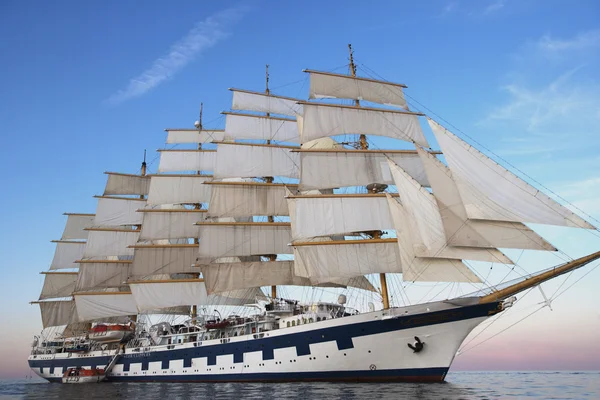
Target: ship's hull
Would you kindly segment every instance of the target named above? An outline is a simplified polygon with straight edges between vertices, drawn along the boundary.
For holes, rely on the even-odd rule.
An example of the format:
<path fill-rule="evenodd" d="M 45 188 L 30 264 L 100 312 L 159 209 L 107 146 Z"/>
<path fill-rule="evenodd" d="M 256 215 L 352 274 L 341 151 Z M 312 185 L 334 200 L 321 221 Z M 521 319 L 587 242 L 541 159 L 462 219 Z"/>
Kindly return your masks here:
<path fill-rule="evenodd" d="M 440 302 L 417 308 L 417 306 L 385 312 L 380 311 L 296 326 L 255 335 L 242 336 L 191 343 L 135 349 L 129 349 L 120 357 L 111 371 L 107 373 L 107 381 L 230 382 L 266 381 L 396 381 L 435 382 L 443 381 L 459 347 L 471 330 L 499 309 L 499 303 L 477 304 L 458 306 Z M 98 351 L 68 356 L 64 354 L 30 356 L 29 365 L 39 376 L 51 381 L 60 381 L 63 371 L 70 367 L 105 368 L 113 355 L 109 352 Z M 425 343 L 422 351 L 414 352 L 407 344 L 415 344 L 415 336 Z"/>

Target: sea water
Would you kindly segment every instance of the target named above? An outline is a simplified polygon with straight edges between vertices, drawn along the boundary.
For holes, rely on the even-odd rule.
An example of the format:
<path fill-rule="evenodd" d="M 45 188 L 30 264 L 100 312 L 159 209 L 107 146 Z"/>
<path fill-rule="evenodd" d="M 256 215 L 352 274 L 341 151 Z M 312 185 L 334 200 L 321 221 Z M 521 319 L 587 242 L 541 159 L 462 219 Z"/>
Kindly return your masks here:
<path fill-rule="evenodd" d="M 445 383 L 423 384 L 401 383 L 110 383 L 73 385 L 51 384 L 37 378 L 20 380 L 0 380 L 0 399 L 59 399 L 63 400 L 76 399 L 106 399 L 113 400 L 130 398 L 147 400 L 154 399 L 241 399 L 245 400 L 258 399 L 345 399 L 375 400 L 392 399 L 504 399 L 508 398 L 529 399 L 600 399 L 600 371 L 570 372 L 484 372 L 450 372 Z"/>

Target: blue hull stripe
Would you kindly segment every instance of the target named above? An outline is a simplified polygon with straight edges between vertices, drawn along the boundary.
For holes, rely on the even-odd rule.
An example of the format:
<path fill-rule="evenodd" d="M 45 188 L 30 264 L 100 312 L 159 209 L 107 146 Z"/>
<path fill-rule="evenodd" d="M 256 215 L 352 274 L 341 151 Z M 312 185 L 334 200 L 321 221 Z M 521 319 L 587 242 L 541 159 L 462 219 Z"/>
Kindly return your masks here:
<path fill-rule="evenodd" d="M 208 366 L 217 364 L 217 356 L 226 355 L 233 355 L 234 363 L 242 363 L 244 359 L 244 353 L 262 351 L 263 360 L 274 360 L 274 350 L 284 348 L 295 347 L 298 356 L 310 355 L 310 344 L 336 341 L 339 350 L 354 348 L 352 338 L 438 324 L 458 321 L 482 317 L 494 314 L 498 311 L 498 302 L 481 304 L 384 320 L 377 320 L 314 330 L 292 334 L 249 340 L 245 342 L 229 343 L 154 352 L 144 352 L 122 355 L 118 363 L 123 365 L 124 371 L 130 371 L 130 365 L 140 363 L 147 369 L 150 362 L 161 362 L 161 369 L 169 369 L 170 360 L 183 360 L 185 366 L 191 366 L 191 359 L 206 357 Z M 31 368 L 72 367 L 91 365 L 105 366 L 109 361 L 111 356 L 91 357 L 81 357 L 58 360 L 44 360 L 34 359 L 28 361 Z M 151 377 L 159 379 L 163 377 Z"/>
<path fill-rule="evenodd" d="M 255 373 L 200 375 L 180 375 L 174 376 L 170 375 L 134 376 L 112 376 L 106 379 L 110 382 L 252 382 L 275 382 L 308 381 L 343 381 L 366 382 L 372 381 L 425 382 L 442 382 L 449 368 L 420 368 L 418 369 L 374 370 L 348 371 L 306 372 L 282 373 Z M 61 378 L 49 378 L 50 382 L 60 382 Z"/>

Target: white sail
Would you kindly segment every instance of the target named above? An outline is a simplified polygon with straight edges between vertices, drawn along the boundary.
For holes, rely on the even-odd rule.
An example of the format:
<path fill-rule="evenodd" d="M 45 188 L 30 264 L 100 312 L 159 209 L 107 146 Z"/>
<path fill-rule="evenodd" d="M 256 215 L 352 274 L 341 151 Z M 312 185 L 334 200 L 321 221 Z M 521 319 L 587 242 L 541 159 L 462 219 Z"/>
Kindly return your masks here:
<path fill-rule="evenodd" d="M 315 286 L 310 279 L 294 275 L 294 265 L 293 261 L 275 261 L 273 262 L 249 262 L 227 263 L 218 263 L 202 268 L 204 280 L 208 293 L 217 293 L 253 287 L 276 285 Z M 328 282 L 318 285 L 324 287 L 344 287 L 349 286 L 358 287 L 365 290 L 376 291 L 366 278 L 362 276 L 356 278 L 336 279 L 330 279 Z"/>
<path fill-rule="evenodd" d="M 104 191 L 104 195 L 147 195 L 148 193 L 150 181 L 150 177 L 144 176 L 111 172 L 105 172 L 108 176 L 107 183 Z"/>
<path fill-rule="evenodd" d="M 160 159 L 158 169 L 159 172 L 187 171 L 213 171 L 215 166 L 216 154 L 216 150 L 160 150 Z"/>
<path fill-rule="evenodd" d="M 386 198 L 382 196 L 365 195 L 361 196 L 353 195 L 346 196 L 340 195 L 324 195 L 320 196 L 299 196 L 288 198 L 288 203 L 290 210 L 294 209 L 295 213 L 290 211 L 290 216 L 292 228 L 292 236 L 294 240 L 305 239 L 313 237 L 376 230 L 395 229 L 390 216 Z"/>
<path fill-rule="evenodd" d="M 215 179 L 238 177 L 248 177 L 277 176 L 293 178 L 299 178 L 299 155 L 287 147 L 234 143 L 230 144 L 224 143 L 219 145 L 214 173 Z"/>
<path fill-rule="evenodd" d="M 67 241 L 55 241 L 56 247 L 53 260 L 50 267 L 50 270 L 64 269 L 77 268 L 78 266 L 74 261 L 81 259 L 87 242 Z"/>
<path fill-rule="evenodd" d="M 137 311 L 135 301 L 131 293 L 127 292 L 95 292 L 88 294 L 84 293 L 75 293 L 74 297 L 77 309 L 79 321 L 86 321 L 117 316 L 136 315 Z"/>
<path fill-rule="evenodd" d="M 244 110 L 285 115 L 294 116 L 302 113 L 302 106 L 296 103 L 300 100 L 299 99 L 247 91 L 239 89 L 229 89 L 233 91 L 232 110 Z"/>
<path fill-rule="evenodd" d="M 186 305 L 205 304 L 208 296 L 203 280 L 191 280 L 155 281 L 144 281 L 130 282 L 130 287 L 139 312 L 177 306 Z"/>
<path fill-rule="evenodd" d="M 75 287 L 75 291 L 81 291 L 94 289 L 113 288 L 125 285 L 129 275 L 129 269 L 132 262 L 86 262 L 79 264 L 79 272 Z"/>
<path fill-rule="evenodd" d="M 279 254 L 292 254 L 292 249 L 288 245 L 291 241 L 290 227 L 288 223 L 202 223 L 199 227 L 199 257 L 204 261 L 208 260 L 209 262 L 222 257 Z"/>
<path fill-rule="evenodd" d="M 285 198 L 286 192 L 286 186 L 295 189 L 297 185 L 269 184 L 265 184 L 249 182 L 231 182 L 229 183 L 217 183 L 211 184 L 213 190 L 208 211 L 208 216 L 213 217 L 229 216 L 234 217 L 267 216 L 285 216 L 289 215 L 287 203 Z"/>
<path fill-rule="evenodd" d="M 75 282 L 77 279 L 77 273 L 60 273 L 46 273 L 45 275 L 44 284 L 39 299 L 40 300 L 51 298 L 69 297 L 73 291 L 75 286 Z"/>
<path fill-rule="evenodd" d="M 300 246 L 294 246 L 295 275 L 309 278 L 315 283 L 327 282 L 331 277 L 342 278 L 350 278 L 360 275 L 388 272 L 397 273 L 403 272 L 399 261 L 398 246 L 395 240 L 390 240 L 383 242 L 370 242 L 366 240 L 359 244 L 357 240 L 347 244 L 315 244 Z"/>
<path fill-rule="evenodd" d="M 48 301 L 38 302 L 41 311 L 42 323 L 43 328 L 66 325 L 72 320 L 77 320 L 77 315 L 74 301 L 70 300 L 71 301 Z"/>
<path fill-rule="evenodd" d="M 299 143 L 300 140 L 296 121 L 282 118 L 240 114 L 226 113 L 226 127 L 225 132 L 227 138 L 234 139 L 271 140 L 285 142 Z"/>
<path fill-rule="evenodd" d="M 200 279 L 191 279 L 187 280 L 139 281 L 130 283 L 130 287 L 139 312 L 151 310 L 158 310 L 167 307 L 202 304 L 239 306 L 251 303 L 256 303 L 256 296 L 264 297 L 258 288 L 254 288 L 228 293 L 224 293 L 218 296 L 208 296 L 204 282 Z"/>
<path fill-rule="evenodd" d="M 416 153 L 408 151 L 392 151 L 388 152 L 380 151 L 333 150 L 329 151 L 299 151 L 301 169 L 300 190 L 332 188 L 355 186 L 365 186 L 372 183 L 393 184 L 387 161 L 389 158 L 400 166 L 423 186 L 430 186 L 421 161 Z"/>
<path fill-rule="evenodd" d="M 475 219 L 536 223 L 594 229 L 592 225 L 504 168 L 432 120 L 428 120 L 449 165 L 469 217 Z"/>
<path fill-rule="evenodd" d="M 324 137 L 322 138 L 316 139 L 312 141 L 306 142 L 301 145 L 301 149 L 306 150 L 314 150 L 337 149 L 341 149 L 339 150 L 345 149 L 343 145 L 328 137 Z"/>
<path fill-rule="evenodd" d="M 204 203 L 210 201 L 211 191 L 211 185 L 204 185 L 204 182 L 210 181 L 213 177 L 189 174 L 191 175 L 156 175 L 152 176 L 147 202 L 150 205 L 168 204 L 189 203 Z"/>
<path fill-rule="evenodd" d="M 469 219 L 451 172 L 448 167 L 435 157 L 421 148 L 416 147 L 426 171 L 439 208 L 448 244 L 454 246 L 487 247 L 544 250 L 556 251 L 553 246 L 522 223 L 514 222 L 479 220 Z"/>
<path fill-rule="evenodd" d="M 387 197 L 392 217 L 397 228 L 396 230 L 398 234 L 397 243 L 399 258 L 399 262 L 402 266 L 403 276 L 403 281 L 423 281 L 446 282 L 467 282 L 478 283 L 482 281 L 464 264 L 460 260 L 445 258 L 424 258 L 416 257 L 414 249 L 415 244 L 419 244 L 418 230 L 413 219 L 410 215 L 398 201 L 390 196 Z"/>
<path fill-rule="evenodd" d="M 67 215 L 67 221 L 62 235 L 61 240 L 78 239 L 87 239 L 89 233 L 84 229 L 93 226 L 94 214 L 65 213 L 64 215 Z"/>
<path fill-rule="evenodd" d="M 134 225 L 138 225 L 142 223 L 143 214 L 136 212 L 146 204 L 144 199 L 109 197 L 98 197 L 98 203 L 94 223 L 94 227 L 109 226 Z"/>
<path fill-rule="evenodd" d="M 139 237 L 139 231 L 129 230 L 110 230 L 106 229 L 94 230 L 90 230 L 87 244 L 83 253 L 83 258 L 103 258 L 111 256 L 129 256 L 133 255 L 133 249 L 128 248 L 137 242 Z"/>
<path fill-rule="evenodd" d="M 159 210 L 145 210 L 143 223 L 140 235 L 140 240 L 173 239 L 194 238 L 198 238 L 198 228 L 194 223 L 206 220 L 206 210 L 172 209 L 161 209 Z"/>
<path fill-rule="evenodd" d="M 511 260 L 498 250 L 491 248 L 479 248 L 448 246 L 440 213 L 435 197 L 431 193 L 421 186 L 404 171 L 395 164 L 389 160 L 390 169 L 402 200 L 403 207 L 410 221 L 406 222 L 416 229 L 415 233 L 414 250 L 416 257 L 465 259 L 512 264 Z"/>
<path fill-rule="evenodd" d="M 404 85 L 370 79 L 366 78 L 356 77 L 310 70 L 310 79 L 309 98 L 313 99 L 326 98 L 333 98 L 363 100 L 405 108 L 407 107 L 402 88 L 405 87 Z"/>
<path fill-rule="evenodd" d="M 224 130 L 202 130 L 200 131 L 196 129 L 166 129 L 167 133 L 167 137 L 166 144 L 173 144 L 196 143 L 200 144 L 222 141 L 224 138 Z"/>
<path fill-rule="evenodd" d="M 196 261 L 198 253 L 198 245 L 158 245 L 154 246 L 142 247 L 138 246 L 135 250 L 135 257 L 130 272 L 130 276 L 135 277 L 142 277 L 157 274 L 165 274 L 199 272 L 198 268 L 193 266 Z"/>
<path fill-rule="evenodd" d="M 389 110 L 381 110 L 348 106 L 312 103 L 304 103 L 304 111 L 302 120 L 298 119 L 301 130 L 302 143 L 319 138 L 345 134 L 364 134 L 389 137 L 416 143 L 425 147 L 429 146 L 424 136 L 416 114 Z"/>

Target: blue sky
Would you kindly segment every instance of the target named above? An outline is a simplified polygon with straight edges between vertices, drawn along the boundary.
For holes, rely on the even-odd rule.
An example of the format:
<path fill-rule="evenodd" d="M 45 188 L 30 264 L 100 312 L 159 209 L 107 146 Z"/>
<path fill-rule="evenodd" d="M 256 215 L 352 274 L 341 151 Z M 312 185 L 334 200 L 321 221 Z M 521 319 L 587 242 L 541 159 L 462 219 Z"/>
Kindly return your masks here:
<path fill-rule="evenodd" d="M 271 87 L 275 93 L 306 98 L 308 83 L 304 68 L 346 72 L 348 42 L 354 45 L 359 74 L 370 76 L 372 71 L 389 80 L 408 84 L 406 93 L 512 164 L 600 220 L 600 127 L 600 5 L 595 1 L 550 1 L 516 0 L 403 2 L 309 1 L 300 2 L 253 1 L 239 2 L 148 2 L 4 1 L 0 3 L 0 116 L 4 142 L 0 151 L 5 167 L 1 204 L 4 278 L 0 283 L 3 300 L 2 319 L 16 326 L 0 347 L 25 360 L 30 337 L 39 329 L 39 310 L 26 304 L 37 297 L 43 278 L 37 274 L 49 265 L 54 247 L 48 240 L 59 238 L 64 222 L 63 212 L 92 212 L 105 181 L 104 170 L 137 173 L 144 148 L 149 150 L 149 161 L 154 160 L 154 150 L 163 147 L 166 127 L 192 127 L 201 101 L 205 103 L 205 125 L 224 127 L 224 118 L 218 112 L 229 108 L 231 96 L 228 87 L 264 90 L 264 64 L 271 64 Z M 495 343 L 548 334 L 545 350 L 567 343 L 569 334 L 556 327 L 572 324 L 587 331 L 600 330 L 600 314 L 593 306 L 569 307 L 598 297 L 593 288 L 600 280 L 600 272 L 596 270 L 557 303 L 552 315 L 545 309 Z M 598 248 L 600 240 L 592 234 L 542 228 L 554 244 L 573 257 Z M 591 351 L 597 361 L 577 360 L 563 353 L 553 358 L 557 365 L 600 368 L 600 344 L 592 340 Z M 518 354 L 500 364 L 488 363 L 488 368 L 518 368 Z M 482 360 L 494 345 L 484 344 L 476 351 Z M 474 355 L 470 363 L 458 360 L 465 369 L 478 364 Z M 0 376 L 11 375 L 8 367 L 0 362 Z M 27 371 L 24 361 L 17 371 Z"/>

